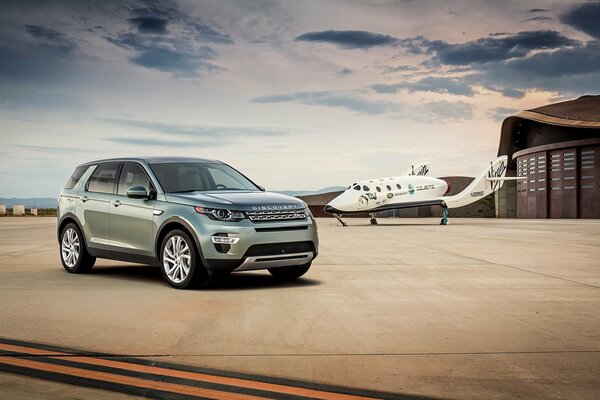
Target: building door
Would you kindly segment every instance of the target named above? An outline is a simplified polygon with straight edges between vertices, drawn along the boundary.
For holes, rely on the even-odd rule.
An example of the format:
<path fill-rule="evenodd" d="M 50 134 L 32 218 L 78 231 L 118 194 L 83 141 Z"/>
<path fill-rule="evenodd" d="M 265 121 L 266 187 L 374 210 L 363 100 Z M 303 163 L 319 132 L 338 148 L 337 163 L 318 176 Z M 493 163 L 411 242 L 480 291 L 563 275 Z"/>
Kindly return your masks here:
<path fill-rule="evenodd" d="M 579 184 L 578 182 L 579 198 L 579 202 L 580 218 L 600 218 L 600 146 L 590 146 L 588 147 L 582 147 L 579 152 L 578 158 Z"/>

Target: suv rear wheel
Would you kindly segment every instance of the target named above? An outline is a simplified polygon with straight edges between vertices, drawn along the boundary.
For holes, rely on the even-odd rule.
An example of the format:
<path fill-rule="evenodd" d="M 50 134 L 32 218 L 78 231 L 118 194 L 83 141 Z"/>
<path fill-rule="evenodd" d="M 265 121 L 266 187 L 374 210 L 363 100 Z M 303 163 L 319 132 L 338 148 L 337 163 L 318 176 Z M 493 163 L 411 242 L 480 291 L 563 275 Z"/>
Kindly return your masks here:
<path fill-rule="evenodd" d="M 62 230 L 60 238 L 60 254 L 63 267 L 70 273 L 82 273 L 89 272 L 95 264 L 96 258 L 89 255 L 85 246 L 85 242 L 80 230 L 77 225 L 73 223 L 69 223 Z"/>
<path fill-rule="evenodd" d="M 284 281 L 293 280 L 298 278 L 305 274 L 309 269 L 311 265 L 311 262 L 303 265 L 296 266 L 282 267 L 272 268 L 268 269 L 269 273 L 278 280 Z"/>
<path fill-rule="evenodd" d="M 193 242 L 189 235 L 185 232 L 180 230 L 173 230 L 166 235 L 162 242 L 160 254 L 161 254 L 161 271 L 164 278 L 171 286 L 180 289 L 189 289 L 199 286 L 207 279 L 208 275 L 199 258 Z"/>

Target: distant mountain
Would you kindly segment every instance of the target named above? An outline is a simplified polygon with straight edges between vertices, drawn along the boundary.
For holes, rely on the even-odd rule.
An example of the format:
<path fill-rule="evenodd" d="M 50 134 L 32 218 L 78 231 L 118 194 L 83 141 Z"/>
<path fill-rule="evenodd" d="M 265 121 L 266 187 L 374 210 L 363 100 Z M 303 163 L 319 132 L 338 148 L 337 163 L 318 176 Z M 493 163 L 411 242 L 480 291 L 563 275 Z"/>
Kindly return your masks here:
<path fill-rule="evenodd" d="M 12 208 L 13 205 L 25 205 L 26 208 L 56 208 L 57 204 L 57 198 L 0 198 L 0 205 L 4 205 L 8 208 Z M 332 186 L 312 191 L 275 191 L 273 192 L 296 197 L 310 195 L 319 194 L 344 190 L 346 187 L 336 186 Z"/>
<path fill-rule="evenodd" d="M 312 195 L 326 193 L 331 192 L 342 191 L 346 189 L 345 187 L 339 186 L 330 186 L 332 187 L 328 187 L 317 190 L 309 191 L 275 191 L 273 192 L 292 196 L 296 196 L 294 197 L 301 196 Z"/>
<path fill-rule="evenodd" d="M 11 209 L 15 205 L 25 205 L 26 208 L 56 208 L 57 204 L 57 198 L 0 198 L 0 205 L 4 205 Z"/>

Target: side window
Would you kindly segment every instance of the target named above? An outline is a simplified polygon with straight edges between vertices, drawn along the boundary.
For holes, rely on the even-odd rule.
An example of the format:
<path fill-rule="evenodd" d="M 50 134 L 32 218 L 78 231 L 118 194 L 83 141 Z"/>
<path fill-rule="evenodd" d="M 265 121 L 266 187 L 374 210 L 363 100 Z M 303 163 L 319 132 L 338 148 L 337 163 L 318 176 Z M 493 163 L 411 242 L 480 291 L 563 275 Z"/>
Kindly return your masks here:
<path fill-rule="evenodd" d="M 112 194 L 113 192 L 114 186 L 119 165 L 119 163 L 107 163 L 105 164 L 100 164 L 96 169 L 90 178 L 87 185 L 87 190 L 90 192 L 105 193 Z"/>
<path fill-rule="evenodd" d="M 122 195 L 126 195 L 128 189 L 134 186 L 143 186 L 149 193 L 151 188 L 149 178 L 142 166 L 136 163 L 129 163 L 124 164 L 123 168 L 120 175 L 117 194 Z"/>
<path fill-rule="evenodd" d="M 78 182 L 89 167 L 90 166 L 81 166 L 76 168 L 72 175 L 65 185 L 63 189 L 73 189 L 74 187 Z"/>

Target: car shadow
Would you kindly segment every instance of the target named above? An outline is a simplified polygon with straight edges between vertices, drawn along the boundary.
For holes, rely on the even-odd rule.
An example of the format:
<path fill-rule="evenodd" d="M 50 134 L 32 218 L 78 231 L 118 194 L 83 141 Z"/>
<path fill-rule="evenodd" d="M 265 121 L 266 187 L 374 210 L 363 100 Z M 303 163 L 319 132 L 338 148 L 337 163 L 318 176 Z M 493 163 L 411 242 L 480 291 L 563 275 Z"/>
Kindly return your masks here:
<path fill-rule="evenodd" d="M 320 285 L 322 282 L 318 280 L 303 277 L 290 281 L 280 281 L 274 278 L 266 271 L 256 272 L 242 272 L 234 273 L 227 277 L 219 278 L 211 278 L 202 286 L 200 290 L 211 291 L 242 290 L 275 289 L 294 288 L 308 287 Z"/>
<path fill-rule="evenodd" d="M 112 266 L 95 266 L 90 273 L 92 275 L 100 275 L 108 277 L 116 277 L 127 280 L 132 280 L 140 282 L 159 283 L 164 284 L 160 269 L 158 267 L 146 265 L 114 265 Z"/>
<path fill-rule="evenodd" d="M 256 272 L 242 272 L 234 273 L 227 277 L 211 277 L 197 290 L 210 291 L 245 290 L 274 289 L 315 286 L 321 284 L 321 281 L 303 277 L 297 279 L 292 281 L 280 281 L 274 278 L 266 271 Z M 159 267 L 142 265 L 116 265 L 112 266 L 95 266 L 89 274 L 106 277 L 111 277 L 139 282 L 144 282 L 163 285 L 168 288 L 168 285 L 163 278 Z"/>

